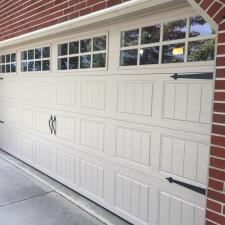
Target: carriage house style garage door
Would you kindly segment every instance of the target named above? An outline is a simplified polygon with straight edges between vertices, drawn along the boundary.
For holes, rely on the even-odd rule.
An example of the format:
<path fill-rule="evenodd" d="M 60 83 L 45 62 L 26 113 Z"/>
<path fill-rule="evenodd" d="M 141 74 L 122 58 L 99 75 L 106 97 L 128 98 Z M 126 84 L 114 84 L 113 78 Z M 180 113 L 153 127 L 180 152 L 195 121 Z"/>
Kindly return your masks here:
<path fill-rule="evenodd" d="M 136 18 L 94 27 L 68 35 L 60 36 L 13 47 L 0 52 L 1 58 L 0 103 L 0 140 L 1 148 L 56 179 L 134 224 L 167 225 L 204 225 L 206 198 L 203 191 L 206 187 L 210 138 L 211 110 L 213 87 L 212 75 L 214 63 L 214 53 L 215 31 L 189 6 L 182 7 L 154 14 L 140 15 Z"/>

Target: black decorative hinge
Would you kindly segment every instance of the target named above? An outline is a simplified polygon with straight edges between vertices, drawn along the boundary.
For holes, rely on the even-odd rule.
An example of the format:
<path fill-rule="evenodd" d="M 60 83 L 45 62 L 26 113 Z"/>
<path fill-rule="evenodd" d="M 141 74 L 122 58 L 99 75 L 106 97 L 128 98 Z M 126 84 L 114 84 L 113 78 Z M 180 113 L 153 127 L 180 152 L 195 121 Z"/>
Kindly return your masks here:
<path fill-rule="evenodd" d="M 185 74 L 180 74 L 176 73 L 173 75 L 169 77 L 173 78 L 175 80 L 182 78 L 183 79 L 213 79 L 213 73 L 201 73 Z"/>
<path fill-rule="evenodd" d="M 3 77 L 0 77 L 0 80 L 3 80 Z"/>
<path fill-rule="evenodd" d="M 3 123 L 5 122 L 0 120 L 0 123 L 5 124 Z"/>
<path fill-rule="evenodd" d="M 171 183 L 175 183 L 179 185 L 194 191 L 203 195 L 206 195 L 206 189 L 196 186 L 186 183 L 176 180 L 171 177 L 167 177 L 169 178 L 165 178 Z"/>

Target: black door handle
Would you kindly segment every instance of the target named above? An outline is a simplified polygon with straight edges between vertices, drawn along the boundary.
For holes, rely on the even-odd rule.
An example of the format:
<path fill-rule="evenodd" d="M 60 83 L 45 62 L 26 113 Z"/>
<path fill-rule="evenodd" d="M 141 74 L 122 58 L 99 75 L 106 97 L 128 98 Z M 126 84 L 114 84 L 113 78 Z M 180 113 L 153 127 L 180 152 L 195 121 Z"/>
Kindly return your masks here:
<path fill-rule="evenodd" d="M 206 193 L 206 189 L 196 186 L 183 182 L 176 180 L 171 177 L 167 177 L 169 178 L 165 178 L 171 183 L 175 183 L 186 188 L 194 191 L 203 195 L 207 194 Z"/>
<path fill-rule="evenodd" d="M 49 120 L 49 124 L 48 122 L 49 126 L 49 128 L 52 135 L 53 130 L 52 127 L 52 123 L 53 117 L 52 114 Z"/>
<path fill-rule="evenodd" d="M 56 134 L 56 116 L 54 114 L 54 119 L 52 121 L 52 128 L 54 132 L 55 136 Z"/>

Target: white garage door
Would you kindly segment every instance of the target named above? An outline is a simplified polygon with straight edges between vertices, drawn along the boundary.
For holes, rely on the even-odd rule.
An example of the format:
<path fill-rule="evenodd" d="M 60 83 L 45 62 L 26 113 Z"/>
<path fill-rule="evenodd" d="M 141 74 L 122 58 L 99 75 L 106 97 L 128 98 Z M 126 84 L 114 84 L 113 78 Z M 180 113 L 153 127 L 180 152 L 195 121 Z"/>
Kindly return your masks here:
<path fill-rule="evenodd" d="M 205 197 L 203 193 L 206 188 L 213 84 L 211 74 L 213 70 L 213 44 L 215 36 L 209 26 L 188 7 L 177 10 L 110 25 L 106 27 L 96 28 L 88 32 L 41 43 L 35 43 L 31 46 L 21 46 L 1 53 L 1 63 L 0 98 L 1 102 L 0 115 L 0 146 L 5 150 L 60 181 L 134 224 L 169 225 L 203 225 L 205 213 Z"/>

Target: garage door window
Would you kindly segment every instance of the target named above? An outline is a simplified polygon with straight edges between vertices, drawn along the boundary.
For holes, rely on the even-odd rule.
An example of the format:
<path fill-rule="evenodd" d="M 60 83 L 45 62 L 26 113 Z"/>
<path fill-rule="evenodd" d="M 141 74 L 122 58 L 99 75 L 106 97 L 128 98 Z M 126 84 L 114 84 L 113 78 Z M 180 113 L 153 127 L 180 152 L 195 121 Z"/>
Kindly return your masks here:
<path fill-rule="evenodd" d="M 22 72 L 49 71 L 50 69 L 50 47 L 44 47 L 42 48 L 37 48 L 24 51 L 21 52 L 21 70 Z"/>
<path fill-rule="evenodd" d="M 59 44 L 58 47 L 58 70 L 73 70 L 84 69 L 101 68 L 105 68 L 106 66 L 107 52 L 107 36 L 105 35 L 101 35 L 103 36 L 99 36 L 91 38 L 83 39 L 67 43 Z"/>
<path fill-rule="evenodd" d="M 16 53 L 9 53 L 11 54 L 6 54 L 0 55 L 0 73 L 4 74 L 5 73 L 16 73 Z"/>
<path fill-rule="evenodd" d="M 121 32 L 120 64 L 120 66 L 135 66 L 140 65 L 161 64 L 185 62 L 204 61 L 214 60 L 215 33 L 209 24 L 200 16 L 195 16 L 189 18 L 148 26 Z"/>

